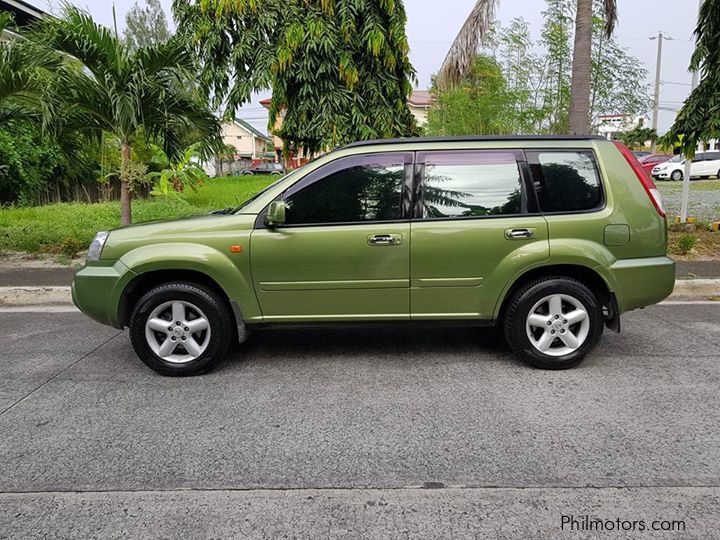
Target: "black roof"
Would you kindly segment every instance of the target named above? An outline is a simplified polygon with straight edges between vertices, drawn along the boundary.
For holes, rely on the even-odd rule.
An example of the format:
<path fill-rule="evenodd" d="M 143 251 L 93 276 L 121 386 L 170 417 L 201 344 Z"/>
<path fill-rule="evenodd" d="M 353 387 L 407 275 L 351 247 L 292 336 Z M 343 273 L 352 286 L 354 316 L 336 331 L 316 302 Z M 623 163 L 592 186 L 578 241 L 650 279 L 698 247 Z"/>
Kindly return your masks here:
<path fill-rule="evenodd" d="M 36 7 L 24 0 L 0 0 L 0 11 L 7 11 L 13 14 L 15 24 L 20 27 L 26 26 L 33 23 L 46 14 L 44 10 Z"/>
<path fill-rule="evenodd" d="M 456 136 L 434 137 L 417 137 L 360 141 L 346 145 L 344 148 L 381 145 L 409 143 L 417 144 L 424 143 L 455 142 L 503 141 L 541 141 L 545 140 L 552 141 L 558 141 L 605 140 L 605 137 L 598 135 L 584 135 L 580 136 L 576 135 L 478 135 L 476 136 Z"/>

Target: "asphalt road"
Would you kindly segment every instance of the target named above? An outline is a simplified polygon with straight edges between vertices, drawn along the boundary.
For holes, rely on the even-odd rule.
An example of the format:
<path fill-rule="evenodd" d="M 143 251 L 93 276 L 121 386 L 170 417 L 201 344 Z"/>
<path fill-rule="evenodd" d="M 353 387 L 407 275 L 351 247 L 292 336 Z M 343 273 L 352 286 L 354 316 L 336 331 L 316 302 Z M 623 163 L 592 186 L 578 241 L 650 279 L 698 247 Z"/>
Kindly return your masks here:
<path fill-rule="evenodd" d="M 664 305 L 625 315 L 623 335 L 606 334 L 595 354 L 579 368 L 563 372 L 541 372 L 521 365 L 487 333 L 467 329 L 287 331 L 259 332 L 214 373 L 189 380 L 157 377 L 134 357 L 125 333 L 96 325 L 77 313 L 0 313 L 0 538 L 221 538 L 234 537 L 281 538 L 711 538 L 720 535 L 720 303 Z M 562 515 L 612 520 L 644 521 L 645 531 L 591 533 L 561 530 Z M 654 520 L 683 520 L 684 531 L 662 533 L 649 531 Z"/>

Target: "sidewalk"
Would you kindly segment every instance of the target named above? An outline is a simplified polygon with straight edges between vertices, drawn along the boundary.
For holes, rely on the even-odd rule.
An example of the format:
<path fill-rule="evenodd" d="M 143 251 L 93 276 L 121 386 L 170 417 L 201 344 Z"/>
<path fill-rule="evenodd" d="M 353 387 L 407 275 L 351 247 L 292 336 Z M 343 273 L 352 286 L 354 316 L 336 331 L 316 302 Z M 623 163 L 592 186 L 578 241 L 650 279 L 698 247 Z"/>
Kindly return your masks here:
<path fill-rule="evenodd" d="M 75 269 L 67 267 L 33 268 L 4 268 L 0 267 L 0 287 L 28 287 L 49 286 L 53 287 L 64 286 L 70 286 Z M 701 279 L 720 278 L 720 260 L 714 261 L 681 261 L 677 263 L 677 269 L 676 273 L 677 279 Z"/>

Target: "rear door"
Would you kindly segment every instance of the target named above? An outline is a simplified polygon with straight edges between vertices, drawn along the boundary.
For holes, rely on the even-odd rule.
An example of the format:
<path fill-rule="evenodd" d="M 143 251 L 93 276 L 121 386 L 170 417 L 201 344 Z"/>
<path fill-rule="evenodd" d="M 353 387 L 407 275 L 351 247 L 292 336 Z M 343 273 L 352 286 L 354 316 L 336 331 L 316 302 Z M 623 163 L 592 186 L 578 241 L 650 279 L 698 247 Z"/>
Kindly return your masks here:
<path fill-rule="evenodd" d="M 409 186 L 412 175 L 412 153 L 378 153 L 340 158 L 311 173 L 284 193 L 282 199 L 286 206 L 286 224 L 272 229 L 265 228 L 260 215 L 251 239 L 251 260 L 253 281 L 264 319 L 271 322 L 383 319 L 409 319 L 410 197 Z"/>
<path fill-rule="evenodd" d="M 497 302 L 503 289 L 516 273 L 548 258 L 549 248 L 547 223 L 537 210 L 534 197 L 529 197 L 531 186 L 522 152 L 513 150 L 438 151 L 418 152 L 417 157 L 411 252 L 411 318 L 416 319 L 491 319 Z"/>

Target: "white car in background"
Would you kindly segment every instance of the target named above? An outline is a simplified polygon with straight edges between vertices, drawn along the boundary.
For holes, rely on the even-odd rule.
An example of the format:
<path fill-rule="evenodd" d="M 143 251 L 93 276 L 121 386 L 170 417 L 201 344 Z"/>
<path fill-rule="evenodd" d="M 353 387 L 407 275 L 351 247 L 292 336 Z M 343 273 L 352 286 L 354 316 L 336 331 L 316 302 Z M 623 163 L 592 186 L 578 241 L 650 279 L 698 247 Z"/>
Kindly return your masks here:
<path fill-rule="evenodd" d="M 690 173 L 690 178 L 707 178 L 711 176 L 718 176 L 720 179 L 720 151 L 698 152 L 693 159 L 691 164 Z M 677 155 L 668 161 L 657 166 L 652 169 L 651 175 L 654 179 L 679 181 L 683 179 L 685 167 L 685 158 L 681 155 Z"/>

